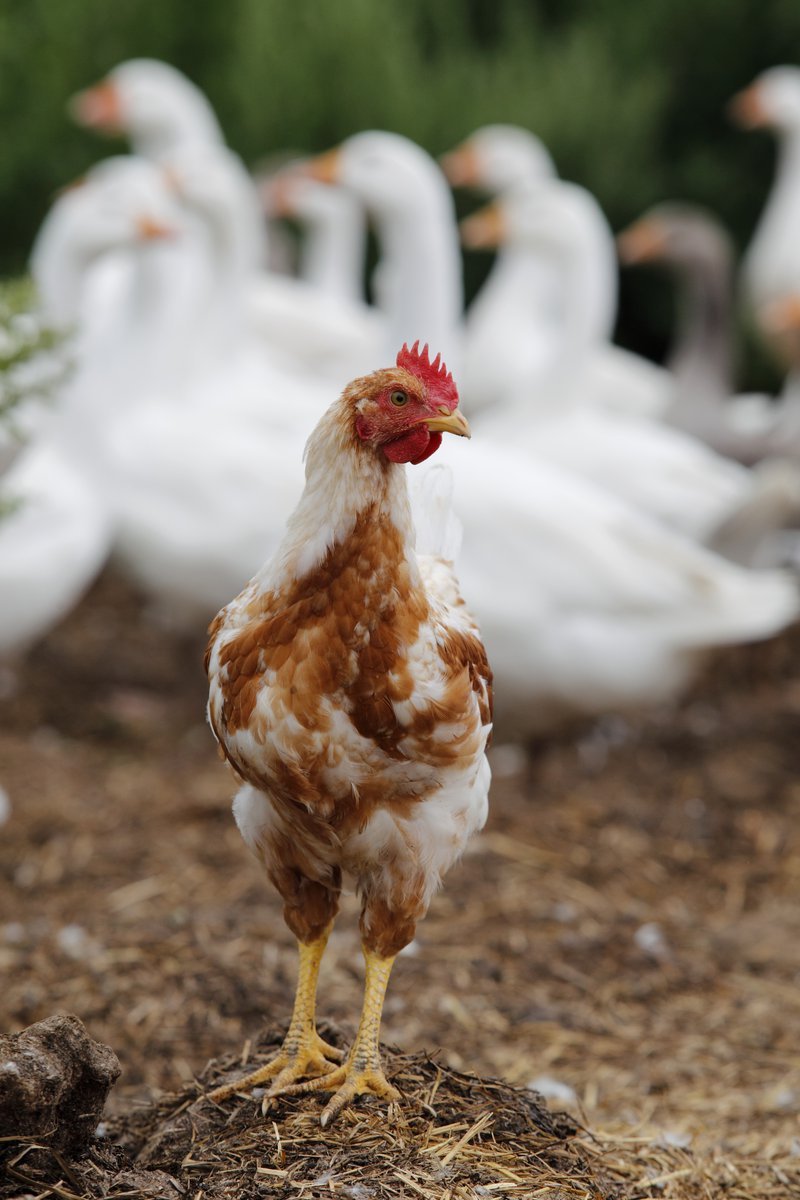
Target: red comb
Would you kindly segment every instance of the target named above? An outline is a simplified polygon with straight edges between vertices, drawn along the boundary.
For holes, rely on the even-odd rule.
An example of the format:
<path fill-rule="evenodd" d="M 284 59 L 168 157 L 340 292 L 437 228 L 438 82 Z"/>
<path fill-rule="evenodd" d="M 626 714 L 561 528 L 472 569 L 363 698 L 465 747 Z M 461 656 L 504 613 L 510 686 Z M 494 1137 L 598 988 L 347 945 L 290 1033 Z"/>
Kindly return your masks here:
<path fill-rule="evenodd" d="M 396 365 L 405 369 L 422 381 L 438 400 L 453 408 L 457 406 L 459 398 L 456 385 L 452 376 L 438 353 L 431 363 L 427 342 L 420 353 L 418 339 L 410 350 L 405 343 L 397 356 Z"/>

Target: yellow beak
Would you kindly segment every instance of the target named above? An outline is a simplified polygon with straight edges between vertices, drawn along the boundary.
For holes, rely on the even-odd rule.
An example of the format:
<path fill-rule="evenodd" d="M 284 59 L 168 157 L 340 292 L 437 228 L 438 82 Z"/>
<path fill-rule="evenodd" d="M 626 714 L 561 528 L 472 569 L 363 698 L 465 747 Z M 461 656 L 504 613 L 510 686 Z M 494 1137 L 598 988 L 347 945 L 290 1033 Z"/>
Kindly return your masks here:
<path fill-rule="evenodd" d="M 641 219 L 617 235 L 615 240 L 620 261 L 627 266 L 659 259 L 664 250 L 665 238 L 662 227 L 656 219 Z"/>
<path fill-rule="evenodd" d="M 136 216 L 135 224 L 138 235 L 141 239 L 148 241 L 175 238 L 178 232 L 172 227 L 167 225 L 145 213 Z"/>
<path fill-rule="evenodd" d="M 339 182 L 341 167 L 341 151 L 339 147 L 334 148 L 308 160 L 299 168 L 299 172 L 320 182 L 328 184 L 335 184 Z"/>
<path fill-rule="evenodd" d="M 458 409 L 451 411 L 443 409 L 440 416 L 425 418 L 421 423 L 425 424 L 431 432 L 447 432 L 469 438 L 471 437 L 470 427 L 466 419 Z"/>
<path fill-rule="evenodd" d="M 796 334 L 800 329 L 800 296 L 793 294 L 788 295 L 773 301 L 761 310 L 760 317 L 762 323 L 769 333 L 776 335 L 791 333 Z"/>
<path fill-rule="evenodd" d="M 477 154 L 468 142 L 440 156 L 439 164 L 452 187 L 476 187 L 480 181 L 480 165 Z"/>
<path fill-rule="evenodd" d="M 503 244 L 506 240 L 508 232 L 506 219 L 500 204 L 495 202 L 484 207 L 462 220 L 459 226 L 462 244 L 469 249 L 483 249 L 494 248 Z"/>
<path fill-rule="evenodd" d="M 759 85 L 755 83 L 734 95 L 726 106 L 728 116 L 736 124 L 747 131 L 763 127 L 769 123 L 769 115 L 766 110 L 761 95 Z"/>
<path fill-rule="evenodd" d="M 123 132 L 122 107 L 118 91 L 112 80 L 106 79 L 72 97 L 68 105 L 71 115 L 78 123 L 88 127 L 115 132 Z"/>

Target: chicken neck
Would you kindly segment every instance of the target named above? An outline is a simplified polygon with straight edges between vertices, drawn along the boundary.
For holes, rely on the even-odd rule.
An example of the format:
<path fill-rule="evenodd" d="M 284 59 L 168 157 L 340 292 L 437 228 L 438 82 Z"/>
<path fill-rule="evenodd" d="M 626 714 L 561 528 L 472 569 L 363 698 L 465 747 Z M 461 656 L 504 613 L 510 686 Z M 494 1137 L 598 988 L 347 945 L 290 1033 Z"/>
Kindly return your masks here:
<path fill-rule="evenodd" d="M 401 554 L 409 564 L 412 585 L 420 583 L 414 552 L 415 538 L 404 468 L 388 461 L 384 455 L 360 444 L 353 430 L 353 395 L 357 395 L 359 380 L 325 413 L 306 445 L 306 483 L 300 502 L 287 523 L 286 535 L 275 556 L 255 579 L 258 586 L 271 590 L 283 587 L 306 576 L 322 563 L 336 545 L 341 545 L 355 529 L 360 516 L 370 510 L 384 524 L 391 523 L 399 533 Z"/>

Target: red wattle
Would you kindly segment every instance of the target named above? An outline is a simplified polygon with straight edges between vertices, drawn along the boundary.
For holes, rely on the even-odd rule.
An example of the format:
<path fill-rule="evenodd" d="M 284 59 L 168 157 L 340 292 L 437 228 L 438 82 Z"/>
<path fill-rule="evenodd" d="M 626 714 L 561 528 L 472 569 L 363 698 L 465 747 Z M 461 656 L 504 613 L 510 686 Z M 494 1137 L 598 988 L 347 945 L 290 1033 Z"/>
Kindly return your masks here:
<path fill-rule="evenodd" d="M 420 424 L 398 437 L 384 443 L 382 449 L 387 458 L 396 463 L 407 463 L 418 464 L 434 453 L 441 443 L 442 434 L 438 432 L 431 432 L 424 424 Z"/>
<path fill-rule="evenodd" d="M 429 440 L 428 445 L 420 456 L 411 460 L 412 464 L 416 465 L 428 458 L 438 449 L 442 441 L 442 436 L 441 432 L 435 431 L 429 432 Z"/>

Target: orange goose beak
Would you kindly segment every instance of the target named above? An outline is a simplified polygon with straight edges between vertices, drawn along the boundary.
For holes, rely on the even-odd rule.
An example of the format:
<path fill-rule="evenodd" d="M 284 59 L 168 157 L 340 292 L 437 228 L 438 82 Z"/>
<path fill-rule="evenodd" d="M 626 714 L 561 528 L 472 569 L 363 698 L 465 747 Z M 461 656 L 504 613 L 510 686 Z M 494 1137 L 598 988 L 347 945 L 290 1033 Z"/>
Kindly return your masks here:
<path fill-rule="evenodd" d="M 735 94 L 727 104 L 726 111 L 729 118 L 740 127 L 747 130 L 751 130 L 766 127 L 771 121 L 763 100 L 761 88 L 758 83 L 754 83 L 745 89 Z"/>
<path fill-rule="evenodd" d="M 495 202 L 480 209 L 460 222 L 459 228 L 462 244 L 469 249 L 489 249 L 498 247 L 506 241 L 508 234 L 508 225 L 500 203 Z"/>
<path fill-rule="evenodd" d="M 339 182 L 341 173 L 341 150 L 338 146 L 310 159 L 298 170 L 307 176 L 319 182 L 327 184 L 335 184 Z"/>
<path fill-rule="evenodd" d="M 626 265 L 633 265 L 645 262 L 657 261 L 662 256 L 665 245 L 665 234 L 660 222 L 653 218 L 639 220 L 618 234 L 615 239 L 619 260 Z"/>
<path fill-rule="evenodd" d="M 479 162 L 477 153 L 469 143 L 464 143 L 451 151 L 446 153 L 439 158 L 439 164 L 450 185 L 455 188 L 478 187 L 480 183 Z"/>
<path fill-rule="evenodd" d="M 70 113 L 77 122 L 86 127 L 110 133 L 121 133 L 124 127 L 121 102 L 118 90 L 111 80 L 104 80 L 97 84 L 76 94 L 69 103 Z"/>
<path fill-rule="evenodd" d="M 145 241 L 168 239 L 177 237 L 177 231 L 172 227 L 161 222 L 145 213 L 137 216 L 135 223 L 138 236 Z"/>

